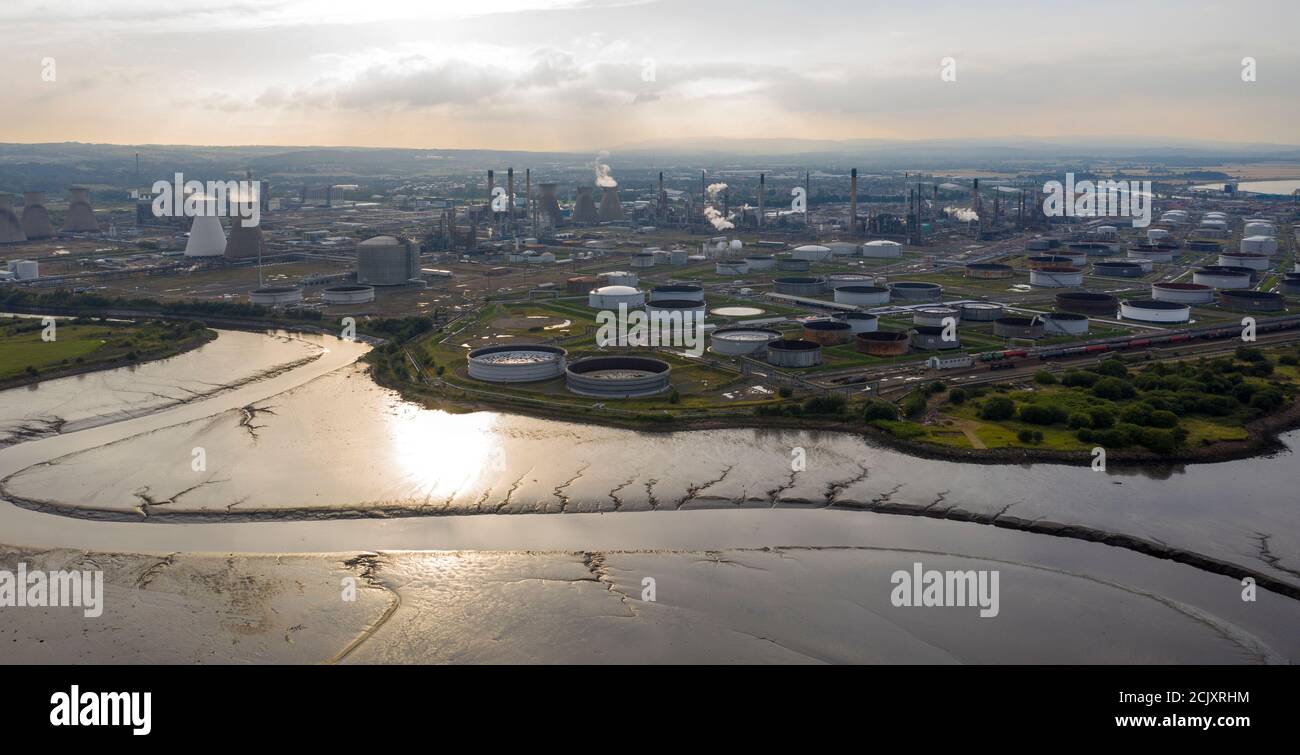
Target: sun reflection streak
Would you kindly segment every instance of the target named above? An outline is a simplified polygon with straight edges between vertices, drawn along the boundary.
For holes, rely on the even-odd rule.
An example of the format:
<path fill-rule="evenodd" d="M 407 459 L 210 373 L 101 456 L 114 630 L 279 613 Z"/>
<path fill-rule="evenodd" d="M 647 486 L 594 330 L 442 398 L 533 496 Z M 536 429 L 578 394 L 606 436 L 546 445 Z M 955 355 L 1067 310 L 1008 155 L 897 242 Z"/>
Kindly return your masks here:
<path fill-rule="evenodd" d="M 499 435 L 493 431 L 500 417 L 492 411 L 455 415 L 404 404 L 396 405 L 389 415 L 391 455 L 412 485 L 417 495 L 433 498 L 445 498 L 474 487 L 487 475 L 492 475 L 504 468 L 504 452 Z"/>

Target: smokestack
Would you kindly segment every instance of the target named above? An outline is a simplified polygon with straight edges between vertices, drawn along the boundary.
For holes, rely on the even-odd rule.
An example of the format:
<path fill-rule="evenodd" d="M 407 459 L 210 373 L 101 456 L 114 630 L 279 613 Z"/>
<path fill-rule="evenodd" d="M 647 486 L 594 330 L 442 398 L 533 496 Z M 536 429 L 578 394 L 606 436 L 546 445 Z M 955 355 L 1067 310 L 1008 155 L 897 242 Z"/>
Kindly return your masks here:
<path fill-rule="evenodd" d="M 526 168 L 525 179 L 526 209 L 525 216 L 531 225 L 535 225 L 536 220 L 531 198 L 531 170 Z"/>
<path fill-rule="evenodd" d="M 24 208 L 21 218 L 22 230 L 28 240 L 51 238 L 55 232 L 47 210 L 44 205 L 45 199 L 45 192 L 24 192 Z"/>
<path fill-rule="evenodd" d="M 730 218 L 729 205 L 729 187 L 723 190 L 723 218 Z"/>
<path fill-rule="evenodd" d="M 758 202 L 758 226 L 763 228 L 765 212 L 765 174 L 760 173 L 760 180 Z"/>
<path fill-rule="evenodd" d="M 494 176 L 494 171 L 490 168 L 487 172 L 487 200 L 489 212 L 491 212 L 492 195 L 495 187 Z"/>
<path fill-rule="evenodd" d="M 8 194 L 0 194 L 0 243 L 19 243 L 27 240 L 19 218 L 12 209 L 12 197 Z"/>
<path fill-rule="evenodd" d="M 99 232 L 99 226 L 89 202 L 89 189 L 81 187 L 72 187 L 70 191 L 71 197 L 69 207 L 62 232 Z"/>
<path fill-rule="evenodd" d="M 617 187 L 603 187 L 602 193 L 602 197 L 599 210 L 599 217 L 600 221 L 611 222 L 620 221 L 626 218 L 620 202 Z"/>
<path fill-rule="evenodd" d="M 573 220 L 578 223 L 598 223 L 600 219 L 593 197 L 593 187 L 580 185 L 577 189 L 577 200 L 573 216 Z"/>
<path fill-rule="evenodd" d="M 513 226 L 515 193 L 514 184 L 514 177 L 513 168 L 509 166 L 507 176 L 507 195 L 508 199 L 507 214 L 507 222 Z"/>
<path fill-rule="evenodd" d="M 563 219 L 557 196 L 557 184 L 552 182 L 544 182 L 539 184 L 540 190 L 537 212 L 554 228 L 561 226 Z M 576 211 L 574 219 L 576 220 Z"/>
<path fill-rule="evenodd" d="M 850 237 L 857 237 L 858 197 L 858 172 L 856 168 L 851 169 L 850 206 L 850 214 L 849 231 Z"/>
<path fill-rule="evenodd" d="M 703 217 L 704 210 L 708 204 L 708 197 L 707 188 L 706 171 L 702 170 L 701 173 L 701 212 Z"/>
<path fill-rule="evenodd" d="M 666 194 L 664 188 L 664 183 L 663 172 L 660 170 L 658 178 L 658 203 L 657 212 L 660 224 L 666 220 Z"/>

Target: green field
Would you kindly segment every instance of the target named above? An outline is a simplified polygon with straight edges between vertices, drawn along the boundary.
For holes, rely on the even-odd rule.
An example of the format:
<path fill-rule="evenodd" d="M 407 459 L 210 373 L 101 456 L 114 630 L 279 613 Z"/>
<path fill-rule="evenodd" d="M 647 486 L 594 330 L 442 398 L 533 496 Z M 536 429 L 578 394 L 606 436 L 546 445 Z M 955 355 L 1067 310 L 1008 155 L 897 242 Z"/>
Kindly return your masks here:
<path fill-rule="evenodd" d="M 173 324 L 157 322 L 140 323 L 106 322 L 77 319 L 56 321 L 52 341 L 43 340 L 44 327 L 40 319 L 28 318 L 0 319 L 0 381 L 39 377 L 43 373 L 58 372 L 114 363 L 126 363 L 178 350 L 194 340 L 204 338 L 204 328 L 186 323 Z"/>

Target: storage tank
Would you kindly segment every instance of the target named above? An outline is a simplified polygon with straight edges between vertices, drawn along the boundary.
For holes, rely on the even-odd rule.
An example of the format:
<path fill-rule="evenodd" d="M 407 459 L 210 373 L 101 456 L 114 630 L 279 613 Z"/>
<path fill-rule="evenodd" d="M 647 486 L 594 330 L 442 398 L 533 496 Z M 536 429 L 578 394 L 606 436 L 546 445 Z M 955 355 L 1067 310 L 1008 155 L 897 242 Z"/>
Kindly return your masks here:
<path fill-rule="evenodd" d="M 663 300 L 685 300 L 702 303 L 705 301 L 704 290 L 701 286 L 694 284 L 664 284 L 652 288 L 649 297 L 651 303 Z"/>
<path fill-rule="evenodd" d="M 906 281 L 898 281 L 887 284 L 893 300 L 898 303 L 909 302 L 937 302 L 941 300 L 943 288 L 938 284 L 926 282 Z"/>
<path fill-rule="evenodd" d="M 1254 221 L 1245 223 L 1243 230 L 1243 236 L 1249 237 L 1252 236 L 1264 236 L 1271 237 L 1276 235 L 1275 228 L 1271 223 L 1262 221 Z"/>
<path fill-rule="evenodd" d="M 636 269 L 641 269 L 653 267 L 655 261 L 653 253 L 635 253 L 630 260 L 630 265 Z"/>
<path fill-rule="evenodd" d="M 469 377 L 477 380 L 495 383 L 522 383 L 543 381 L 560 377 L 565 371 L 567 353 L 565 349 L 554 346 L 541 344 L 512 344 L 483 347 L 469 352 L 467 361 Z"/>
<path fill-rule="evenodd" d="M 804 340 L 815 342 L 827 346 L 837 345 L 849 342 L 853 336 L 852 327 L 847 322 L 830 319 L 823 320 L 813 320 L 805 322 L 802 336 Z"/>
<path fill-rule="evenodd" d="M 776 262 L 776 269 L 780 271 L 791 272 L 808 272 L 811 268 L 811 264 L 809 260 L 788 258 L 778 258 Z"/>
<path fill-rule="evenodd" d="M 1083 285 L 1083 273 L 1079 268 L 1068 266 L 1056 266 L 1052 267 L 1046 267 L 1030 271 L 1030 285 L 1038 287 L 1079 287 Z"/>
<path fill-rule="evenodd" d="M 947 350 L 960 348 L 960 333 L 953 332 L 953 340 L 946 340 L 942 337 L 947 328 L 940 326 L 915 326 L 910 332 L 912 346 L 918 350 L 927 351 Z"/>
<path fill-rule="evenodd" d="M 1293 272 L 1289 273 L 1285 273 L 1281 282 L 1280 289 L 1285 296 L 1295 297 L 1300 295 L 1300 272 Z"/>
<path fill-rule="evenodd" d="M 1093 241 L 1088 242 L 1076 242 L 1068 244 L 1067 250 L 1074 254 L 1081 254 L 1087 257 L 1106 257 L 1118 254 L 1120 250 L 1118 243 Z"/>
<path fill-rule="evenodd" d="M 1146 236 L 1149 243 L 1154 244 L 1171 239 L 1171 234 L 1167 229 L 1152 228 L 1147 231 Z"/>
<path fill-rule="evenodd" d="M 802 368 L 815 366 L 821 364 L 822 358 L 821 354 L 822 346 L 816 342 L 805 340 L 778 339 L 767 343 L 767 361 L 774 366 L 794 368 Z"/>
<path fill-rule="evenodd" d="M 1098 262 L 1093 265 L 1093 273 L 1100 276 L 1131 278 L 1139 278 L 1144 274 L 1141 265 L 1129 260 L 1119 261 Z"/>
<path fill-rule="evenodd" d="M 1041 316 L 1041 321 L 1043 325 L 1045 336 L 1059 336 L 1063 335 L 1074 336 L 1086 335 L 1089 330 L 1089 318 L 1085 315 L 1068 312 L 1051 312 Z"/>
<path fill-rule="evenodd" d="M 910 346 L 910 337 L 908 333 L 904 332 L 884 330 L 865 332 L 855 336 L 856 347 L 859 352 L 879 357 L 889 357 L 908 354 Z"/>
<path fill-rule="evenodd" d="M 1050 250 L 1052 246 L 1047 238 L 1040 237 L 1036 237 L 1026 241 L 1026 250 L 1033 252 L 1044 252 Z"/>
<path fill-rule="evenodd" d="M 993 321 L 993 335 L 1004 338 L 1037 339 L 1044 337 L 1045 332 L 1045 326 L 1041 318 L 1036 316 L 1029 317 L 1023 316 L 1005 316 Z"/>
<path fill-rule="evenodd" d="M 250 292 L 250 302 L 255 305 L 274 307 L 286 307 L 301 303 L 303 299 L 302 288 L 286 286 L 274 286 L 255 289 Z"/>
<path fill-rule="evenodd" d="M 620 304 L 630 309 L 644 305 L 645 297 L 643 292 L 630 286 L 610 285 L 592 290 L 589 294 L 589 306 L 595 309 L 608 310 L 617 310 Z"/>
<path fill-rule="evenodd" d="M 1006 279 L 1012 277 L 1014 270 L 1010 265 L 997 263 L 972 263 L 965 266 L 965 274 L 967 278 L 974 279 Z"/>
<path fill-rule="evenodd" d="M 1109 294 L 1084 291 L 1070 291 L 1056 294 L 1055 301 L 1057 310 L 1097 316 L 1114 317 L 1119 304 L 1117 298 Z"/>
<path fill-rule="evenodd" d="M 670 387 L 670 365 L 662 360 L 637 356 L 595 356 L 570 362 L 565 370 L 567 389 L 575 394 L 599 398 L 631 398 L 651 396 L 664 392 Z"/>
<path fill-rule="evenodd" d="M 890 302 L 890 292 L 889 288 L 870 285 L 861 285 L 859 286 L 844 286 L 836 289 L 834 293 L 834 299 L 836 303 L 860 306 L 880 306 Z"/>
<path fill-rule="evenodd" d="M 835 318 L 841 320 L 849 324 L 851 331 L 854 335 L 861 333 L 874 331 L 878 329 L 879 320 L 877 316 L 873 314 L 862 312 L 848 312 L 836 315 Z"/>
<path fill-rule="evenodd" d="M 1279 293 L 1250 290 L 1224 290 L 1219 292 L 1219 302 L 1222 307 L 1235 310 L 1257 312 L 1279 311 L 1285 308 L 1284 297 Z"/>
<path fill-rule="evenodd" d="M 1060 255 L 1039 255 L 1026 258 L 1026 263 L 1030 270 L 1038 270 L 1046 268 L 1061 267 L 1077 267 L 1073 261 L 1072 256 Z"/>
<path fill-rule="evenodd" d="M 828 244 L 832 257 L 846 257 L 857 256 L 860 251 L 859 245 L 855 243 L 839 241 L 835 241 Z"/>
<path fill-rule="evenodd" d="M 1267 255 L 1243 253 L 1230 253 L 1226 252 L 1219 255 L 1218 260 L 1219 266 L 1238 267 L 1247 268 L 1256 271 L 1267 271 L 1271 266 L 1271 259 Z"/>
<path fill-rule="evenodd" d="M 1164 324 L 1187 322 L 1190 318 L 1190 307 L 1182 303 L 1169 301 L 1148 299 L 1130 299 L 1121 303 L 1120 312 L 1123 319 L 1144 322 Z"/>
<path fill-rule="evenodd" d="M 1157 264 L 1171 264 L 1177 249 L 1150 245 L 1133 245 L 1128 248 L 1127 256 L 1130 261 L 1138 261 L 1145 260 Z"/>
<path fill-rule="evenodd" d="M 1156 300 L 1169 301 L 1187 304 L 1201 304 L 1210 303 L 1214 300 L 1213 290 L 1208 284 L 1163 282 L 1152 284 L 1152 299 Z"/>
<path fill-rule="evenodd" d="M 669 261 L 671 266 L 685 266 L 689 260 L 689 252 L 684 249 L 673 249 L 669 251 Z"/>
<path fill-rule="evenodd" d="M 913 310 L 913 321 L 914 325 L 935 326 L 943 327 L 946 319 L 951 318 L 955 322 L 959 322 L 961 314 L 958 309 L 951 307 L 921 307 Z"/>
<path fill-rule="evenodd" d="M 1256 235 L 1242 238 L 1239 247 L 1241 253 L 1265 255 L 1270 256 L 1277 253 L 1278 245 L 1276 239 L 1271 236 Z"/>
<path fill-rule="evenodd" d="M 863 257 L 870 258 L 885 259 L 900 258 L 902 255 L 903 246 L 897 242 L 885 240 L 872 240 L 863 244 L 861 248 L 861 253 Z"/>
<path fill-rule="evenodd" d="M 749 355 L 760 357 L 765 356 L 769 342 L 783 338 L 780 331 L 762 328 L 738 327 L 734 328 L 719 328 L 710 335 L 710 351 L 727 356 Z"/>
<path fill-rule="evenodd" d="M 719 261 L 715 263 L 715 273 L 721 275 L 734 276 L 743 275 L 748 272 L 748 266 L 746 262 L 742 260 L 734 261 Z"/>
<path fill-rule="evenodd" d="M 357 247 L 357 282 L 364 285 L 381 285 L 388 286 L 403 285 L 420 276 L 420 269 L 418 253 L 412 243 L 405 239 L 385 235 L 373 237 L 362 241 Z"/>
<path fill-rule="evenodd" d="M 638 285 L 639 281 L 638 273 L 625 271 L 610 271 L 598 274 L 602 285 L 611 286 L 627 286 L 634 287 Z"/>
<path fill-rule="evenodd" d="M 1207 266 L 1193 272 L 1193 282 L 1219 289 L 1246 289 L 1252 287 L 1252 275 L 1250 270 L 1241 268 L 1225 266 Z"/>
<path fill-rule="evenodd" d="M 23 259 L 7 261 L 8 272 L 12 273 L 15 280 L 22 281 L 36 280 L 40 277 L 39 270 L 39 264 L 37 261 Z"/>
<path fill-rule="evenodd" d="M 860 286 L 873 284 L 874 276 L 869 274 L 851 273 L 839 273 L 826 276 L 827 284 L 832 291 L 846 286 Z"/>
<path fill-rule="evenodd" d="M 792 252 L 793 259 L 800 259 L 812 262 L 823 261 L 830 257 L 831 251 L 828 247 L 819 245 L 805 245 L 794 248 Z"/>
<path fill-rule="evenodd" d="M 820 277 L 785 277 L 775 279 L 774 286 L 777 293 L 799 296 L 813 296 L 826 293 L 827 287 L 825 279 Z"/>
<path fill-rule="evenodd" d="M 745 257 L 744 261 L 747 266 L 747 271 L 764 271 L 773 269 L 776 263 L 774 258 L 769 255 L 751 255 Z"/>
<path fill-rule="evenodd" d="M 375 287 L 364 285 L 342 285 L 322 289 L 321 298 L 324 303 L 330 305 L 342 305 L 359 304 L 373 302 L 375 298 Z"/>
<path fill-rule="evenodd" d="M 1003 315 L 1004 309 L 1002 305 L 989 302 L 969 302 L 959 305 L 962 322 L 990 322 Z"/>
<path fill-rule="evenodd" d="M 600 285 L 601 281 L 597 276 L 585 275 L 583 276 L 575 276 L 567 279 L 566 284 L 566 291 L 569 293 L 586 293 Z"/>

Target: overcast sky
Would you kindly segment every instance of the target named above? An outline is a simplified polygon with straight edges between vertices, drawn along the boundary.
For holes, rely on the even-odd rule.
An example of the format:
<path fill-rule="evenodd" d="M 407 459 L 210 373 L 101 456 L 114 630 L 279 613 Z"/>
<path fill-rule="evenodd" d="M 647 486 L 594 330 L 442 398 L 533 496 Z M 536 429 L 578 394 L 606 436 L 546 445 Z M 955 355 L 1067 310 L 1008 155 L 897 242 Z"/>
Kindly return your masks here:
<path fill-rule="evenodd" d="M 0 63 L 7 84 L 0 92 L 0 141 L 66 141 L 133 143 L 337 145 L 589 150 L 669 138 L 908 138 L 1129 136 L 1296 144 L 1300 141 L 1300 2 L 1139 2 L 926 2 L 710 0 L 477 0 L 452 4 L 431 0 L 232 0 L 188 4 L 167 0 L 1 0 Z M 1257 82 L 1242 82 L 1242 57 L 1257 59 Z M 941 81 L 941 59 L 956 60 L 956 82 Z M 45 58 L 54 58 L 55 82 L 41 78 Z"/>

